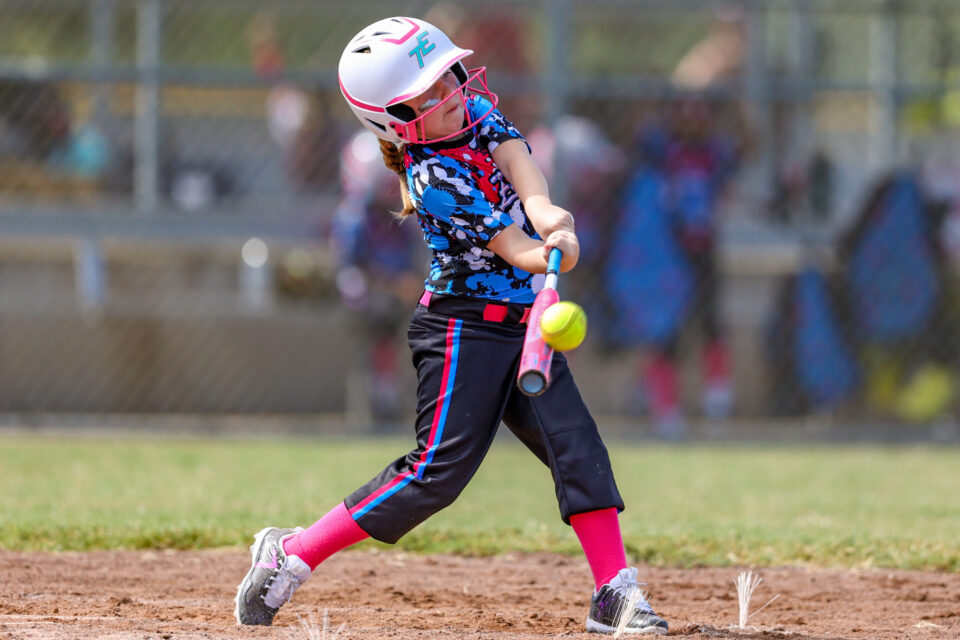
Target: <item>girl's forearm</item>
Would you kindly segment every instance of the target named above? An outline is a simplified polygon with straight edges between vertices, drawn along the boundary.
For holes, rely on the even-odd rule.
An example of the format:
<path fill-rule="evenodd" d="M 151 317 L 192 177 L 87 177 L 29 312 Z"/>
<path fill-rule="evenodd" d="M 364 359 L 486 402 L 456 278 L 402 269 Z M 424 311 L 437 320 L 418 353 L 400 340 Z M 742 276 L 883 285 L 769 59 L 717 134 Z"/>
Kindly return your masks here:
<path fill-rule="evenodd" d="M 531 273 L 546 273 L 547 263 L 543 255 L 543 242 L 529 237 L 513 224 L 502 231 L 488 243 L 488 248 L 496 253 L 512 265 Z"/>
<path fill-rule="evenodd" d="M 528 236 L 516 225 L 511 225 L 504 229 L 488 243 L 487 247 L 509 263 L 530 273 L 545 273 L 548 265 L 547 260 L 548 255 L 544 241 L 534 239 Z M 561 231 L 552 240 L 554 246 L 560 248 L 564 255 L 561 265 L 561 272 L 568 271 L 576 265 L 579 255 L 579 244 L 573 232 Z"/>

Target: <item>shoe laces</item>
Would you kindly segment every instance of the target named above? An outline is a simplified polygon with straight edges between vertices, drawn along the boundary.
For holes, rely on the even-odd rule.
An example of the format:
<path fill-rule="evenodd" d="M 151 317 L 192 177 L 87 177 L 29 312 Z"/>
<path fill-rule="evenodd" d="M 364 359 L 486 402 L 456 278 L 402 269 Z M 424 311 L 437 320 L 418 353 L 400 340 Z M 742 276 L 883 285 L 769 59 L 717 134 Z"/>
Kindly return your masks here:
<path fill-rule="evenodd" d="M 309 578 L 311 571 L 308 565 L 297 556 L 287 556 L 282 566 L 271 578 L 266 592 L 263 597 L 265 604 L 271 608 L 276 609 L 290 600 L 294 592 Z"/>
<path fill-rule="evenodd" d="M 637 582 L 638 569 L 634 567 L 628 567 L 620 570 L 616 576 L 608 583 L 609 587 L 623 599 L 623 607 L 635 598 L 635 610 L 645 613 L 654 614 L 653 610 L 646 598 L 646 583 Z"/>

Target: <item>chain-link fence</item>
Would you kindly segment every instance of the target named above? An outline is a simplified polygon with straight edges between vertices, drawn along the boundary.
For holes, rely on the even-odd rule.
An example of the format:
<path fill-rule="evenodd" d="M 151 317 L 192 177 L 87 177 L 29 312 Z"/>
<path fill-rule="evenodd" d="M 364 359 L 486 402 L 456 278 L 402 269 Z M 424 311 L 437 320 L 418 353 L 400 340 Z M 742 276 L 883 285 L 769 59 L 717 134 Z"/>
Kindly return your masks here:
<path fill-rule="evenodd" d="M 622 0 L 532 0 L 516 2 L 344 2 L 337 0 L 0 0 L 0 411 L 288 413 L 349 411 L 360 419 L 405 417 L 414 398 L 402 331 L 424 274 L 424 254 L 412 226 L 390 224 L 398 194 L 375 177 L 378 162 L 339 93 L 335 69 L 344 44 L 363 26 L 391 14 L 422 16 L 474 53 L 466 62 L 485 66 L 503 111 L 524 132 L 557 200 L 575 213 L 582 246 L 581 264 L 562 284 L 562 294 L 585 305 L 592 325 L 588 342 L 573 358 L 584 392 L 595 412 L 644 416 L 670 436 L 688 419 L 829 414 L 853 423 L 888 419 L 904 425 L 950 420 L 957 411 L 956 260 L 960 237 L 960 5 L 948 0 Z"/>

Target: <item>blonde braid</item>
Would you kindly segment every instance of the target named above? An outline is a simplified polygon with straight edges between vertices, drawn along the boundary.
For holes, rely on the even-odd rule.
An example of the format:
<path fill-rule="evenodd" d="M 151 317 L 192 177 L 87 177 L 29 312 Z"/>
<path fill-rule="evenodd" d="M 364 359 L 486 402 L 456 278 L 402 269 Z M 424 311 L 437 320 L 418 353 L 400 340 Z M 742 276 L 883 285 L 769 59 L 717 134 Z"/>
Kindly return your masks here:
<path fill-rule="evenodd" d="M 406 179 L 406 174 L 403 162 L 403 157 L 404 149 L 403 145 L 398 146 L 386 140 L 379 139 L 379 142 L 385 166 L 392 171 L 398 174 L 403 208 L 401 211 L 393 213 L 399 218 L 405 218 L 415 213 L 415 209 L 414 204 L 410 196 Z"/>

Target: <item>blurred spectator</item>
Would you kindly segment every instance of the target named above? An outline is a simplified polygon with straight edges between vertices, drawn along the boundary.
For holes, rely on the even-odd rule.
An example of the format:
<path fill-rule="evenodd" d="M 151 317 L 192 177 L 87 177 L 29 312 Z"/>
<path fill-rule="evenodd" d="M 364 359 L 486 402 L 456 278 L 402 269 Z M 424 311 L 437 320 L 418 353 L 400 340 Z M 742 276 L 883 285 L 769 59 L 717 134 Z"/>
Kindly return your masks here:
<path fill-rule="evenodd" d="M 675 67 L 670 80 L 676 86 L 686 91 L 702 91 L 719 83 L 733 79 L 739 76 L 743 68 L 746 51 L 746 41 L 743 20 L 744 16 L 742 8 L 730 5 L 717 7 L 714 12 L 709 34 L 686 52 Z"/>
<path fill-rule="evenodd" d="M 956 287 L 941 250 L 939 229 L 945 208 L 941 202 L 928 200 L 915 174 L 901 171 L 879 180 L 870 190 L 861 210 L 838 244 L 839 268 L 830 276 L 811 266 L 787 278 L 781 287 L 768 331 L 767 356 L 774 413 L 789 414 L 836 408 L 860 391 L 868 411 L 912 422 L 926 422 L 951 411 L 956 398 L 957 353 L 951 346 L 957 339 Z"/>
<path fill-rule="evenodd" d="M 170 122 L 162 122 L 159 149 L 159 173 L 160 191 L 177 210 L 190 213 L 202 212 L 235 195 L 240 189 L 236 176 L 236 171 L 228 164 L 217 158 L 189 156 L 180 151 L 175 128 Z M 104 180 L 106 190 L 112 193 L 132 194 L 135 190 L 136 152 L 130 142 L 118 146 L 114 151 L 110 169 Z"/>
<path fill-rule="evenodd" d="M 955 152 L 960 142 L 957 135 L 944 134 L 924 156 L 923 177 L 925 190 L 933 201 L 939 206 L 942 213 L 941 232 L 941 242 L 954 267 L 960 266 L 960 159 Z"/>
<path fill-rule="evenodd" d="M 3 181 L 14 189 L 22 189 L 59 191 L 65 189 L 72 193 L 83 186 L 94 189 L 109 169 L 111 158 L 111 149 L 106 137 L 91 123 L 79 125 L 75 122 L 69 105 L 51 81 L 15 79 L 0 80 L 0 121 L 3 125 L 3 134 L 0 138 L 0 160 L 8 164 Z"/>
<path fill-rule="evenodd" d="M 404 346 L 399 339 L 401 329 L 405 327 L 411 307 L 423 287 L 422 248 L 415 225 L 402 223 L 390 213 L 400 199 L 397 175 L 384 166 L 377 137 L 364 130 L 354 135 L 343 149 L 340 158 L 342 196 L 333 217 L 330 241 L 337 263 L 336 285 L 345 306 L 356 314 L 356 324 L 363 336 L 363 344 L 369 348 L 368 358 L 371 381 L 371 409 L 375 420 L 381 422 L 396 418 L 401 410 L 397 360 Z"/>
<path fill-rule="evenodd" d="M 627 187 L 623 207 L 608 266 L 609 295 L 621 323 L 620 338 L 647 346 L 637 397 L 645 400 L 663 438 L 681 438 L 685 431 L 677 372 L 681 331 L 686 324 L 695 324 L 702 334 L 703 412 L 710 418 L 725 418 L 731 410 L 733 391 L 728 349 L 723 337 L 718 306 L 720 284 L 716 264 L 717 207 L 725 189 L 737 167 L 741 150 L 735 139 L 719 129 L 710 104 L 693 94 L 672 105 L 663 116 L 642 126 L 636 145 L 637 167 Z"/>
<path fill-rule="evenodd" d="M 580 247 L 579 266 L 564 279 L 564 287 L 570 297 L 585 307 L 595 327 L 601 328 L 603 298 L 602 273 L 612 236 L 612 226 L 616 220 L 617 199 L 621 189 L 626 165 L 625 153 L 611 142 L 597 124 L 583 117 L 568 115 L 558 118 L 555 128 L 537 127 L 526 137 L 534 157 L 550 185 L 564 184 L 564 205 L 574 216 Z"/>
<path fill-rule="evenodd" d="M 808 206 L 814 219 L 818 221 L 828 221 L 834 206 L 836 180 L 834 163 L 825 150 L 821 149 L 816 149 L 809 160 L 806 173 L 807 182 Z"/>
<path fill-rule="evenodd" d="M 5 79 L 0 82 L 0 117 L 14 139 L 6 141 L 4 156 L 18 156 L 41 162 L 46 161 L 55 150 L 63 147 L 68 141 L 71 134 L 70 111 L 52 82 L 16 79 Z"/>
<path fill-rule="evenodd" d="M 332 114 L 332 102 L 340 106 L 343 99 L 328 92 L 318 90 L 306 96 L 307 111 L 304 118 L 297 129 L 291 144 L 286 150 L 287 156 L 286 161 L 289 174 L 297 186 L 306 190 L 326 190 L 335 185 L 338 172 L 336 149 L 340 147 L 348 136 L 346 129 Z M 277 115 L 283 109 L 275 109 Z"/>
<path fill-rule="evenodd" d="M 247 33 L 253 69 L 262 79 L 271 83 L 266 100 L 267 128 L 283 154 L 286 171 L 294 186 L 307 190 L 319 190 L 332 189 L 336 184 L 339 170 L 336 150 L 340 148 L 348 135 L 331 114 L 331 93 L 319 90 L 311 91 L 294 84 L 283 77 L 286 63 L 272 14 L 262 12 L 255 15 L 248 26 Z M 338 106 L 341 100 L 338 93 L 332 97 Z"/>
<path fill-rule="evenodd" d="M 838 408 L 860 389 L 861 374 L 841 279 L 825 272 L 808 256 L 806 265 L 798 272 L 784 277 L 779 285 L 772 313 L 767 325 L 765 346 L 767 390 L 770 410 L 773 415 L 797 415 L 813 411 L 826 411 Z"/>
<path fill-rule="evenodd" d="M 956 395 L 957 341 L 956 292 L 949 275 L 940 240 L 943 207 L 930 202 L 914 172 L 899 172 L 878 181 L 840 245 L 841 269 L 846 281 L 854 331 L 864 367 L 866 400 L 870 408 L 914 422 L 926 422 L 952 410 Z"/>
<path fill-rule="evenodd" d="M 827 152 L 818 148 L 797 164 L 784 164 L 776 178 L 774 186 L 774 195 L 769 208 L 775 220 L 782 223 L 798 222 L 806 216 L 813 222 L 824 222 L 829 221 L 834 203 L 834 195 L 836 178 L 834 164 Z"/>
<path fill-rule="evenodd" d="M 743 13 L 739 8 L 723 6 L 715 11 L 711 32 L 680 59 L 671 76 L 671 83 L 682 93 L 663 106 L 660 112 L 642 122 L 634 147 L 635 169 L 625 189 L 621 214 L 611 248 L 606 280 L 613 319 L 620 325 L 612 334 L 620 340 L 644 346 L 632 410 L 649 409 L 661 437 L 677 440 L 685 434 L 678 369 L 681 336 L 685 327 L 696 326 L 700 332 L 703 379 L 702 405 L 705 416 L 716 419 L 726 418 L 732 409 L 733 391 L 730 357 L 719 318 L 719 275 L 716 263 L 717 218 L 719 205 L 750 142 L 739 104 L 707 100 L 711 91 L 741 74 L 745 53 Z M 723 116 L 733 116 L 724 127 Z"/>

